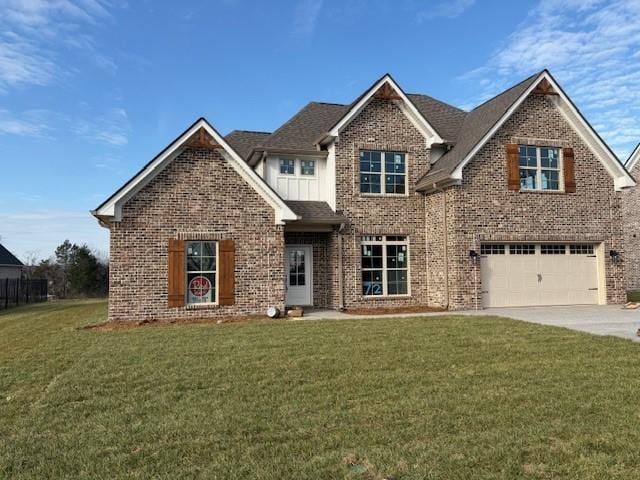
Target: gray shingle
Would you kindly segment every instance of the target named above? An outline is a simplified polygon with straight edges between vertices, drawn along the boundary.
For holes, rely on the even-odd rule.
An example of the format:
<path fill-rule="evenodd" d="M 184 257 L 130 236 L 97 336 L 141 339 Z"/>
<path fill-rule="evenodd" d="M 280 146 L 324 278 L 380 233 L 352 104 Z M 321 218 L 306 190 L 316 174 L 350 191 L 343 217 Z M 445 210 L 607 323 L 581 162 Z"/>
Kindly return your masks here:
<path fill-rule="evenodd" d="M 271 134 L 267 132 L 247 131 L 241 130 L 234 130 L 225 136 L 225 139 L 238 154 L 245 160 L 247 160 L 249 155 L 253 149 L 261 145 Z"/>
<path fill-rule="evenodd" d="M 306 223 L 333 224 L 339 224 L 345 222 L 346 219 L 342 216 L 334 212 L 326 202 L 320 201 L 292 201 L 290 200 L 285 202 L 292 211 L 302 218 L 297 222 Z"/>
<path fill-rule="evenodd" d="M 420 188 L 447 178 L 516 101 L 534 82 L 541 73 L 537 73 L 477 107 L 466 115 L 457 136 L 457 140 L 453 148 L 440 158 L 434 165 L 434 169 L 418 180 L 418 188 Z"/>
<path fill-rule="evenodd" d="M 454 143 L 467 113 L 463 110 L 435 99 L 426 95 L 418 94 L 407 94 L 407 96 L 427 121 L 437 132 L 440 136 L 447 141 Z"/>

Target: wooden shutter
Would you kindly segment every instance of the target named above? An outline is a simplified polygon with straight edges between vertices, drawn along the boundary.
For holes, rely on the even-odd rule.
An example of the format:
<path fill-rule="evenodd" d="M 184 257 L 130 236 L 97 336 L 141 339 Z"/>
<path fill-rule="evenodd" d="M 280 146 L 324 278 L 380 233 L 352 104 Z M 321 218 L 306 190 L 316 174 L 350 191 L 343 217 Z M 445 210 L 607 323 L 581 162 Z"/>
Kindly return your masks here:
<path fill-rule="evenodd" d="M 519 191 L 520 189 L 519 157 L 519 149 L 517 144 L 507 144 L 506 147 L 507 167 L 508 181 L 508 189 L 511 191 Z"/>
<path fill-rule="evenodd" d="M 233 240 L 220 240 L 218 247 L 218 272 L 219 278 L 218 283 L 219 285 L 218 300 L 219 305 L 234 305 L 235 301 L 235 245 Z"/>
<path fill-rule="evenodd" d="M 168 307 L 172 308 L 185 306 L 185 253 L 184 248 L 185 242 L 182 240 L 170 239 L 168 250 Z"/>
<path fill-rule="evenodd" d="M 563 148 L 563 164 L 564 186 L 564 191 L 567 193 L 576 193 L 575 168 L 574 153 L 572 148 Z"/>

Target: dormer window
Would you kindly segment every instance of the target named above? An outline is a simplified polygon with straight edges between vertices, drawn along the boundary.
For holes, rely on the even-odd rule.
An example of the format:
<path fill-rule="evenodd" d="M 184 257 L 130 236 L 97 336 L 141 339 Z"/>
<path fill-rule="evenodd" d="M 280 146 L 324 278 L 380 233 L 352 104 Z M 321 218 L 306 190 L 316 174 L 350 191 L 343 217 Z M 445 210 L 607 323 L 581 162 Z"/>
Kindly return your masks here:
<path fill-rule="evenodd" d="M 371 151 L 360 151 L 360 192 L 364 194 L 399 195 L 406 195 L 407 189 L 406 160 L 406 154 L 399 152 Z"/>
<path fill-rule="evenodd" d="M 315 175 L 315 160 L 302 160 L 300 161 L 301 169 L 301 175 L 304 175 L 311 176 Z"/>
<path fill-rule="evenodd" d="M 280 174 L 285 175 L 294 175 L 295 173 L 295 160 L 293 159 L 280 159 L 279 166 L 280 164 Z"/>

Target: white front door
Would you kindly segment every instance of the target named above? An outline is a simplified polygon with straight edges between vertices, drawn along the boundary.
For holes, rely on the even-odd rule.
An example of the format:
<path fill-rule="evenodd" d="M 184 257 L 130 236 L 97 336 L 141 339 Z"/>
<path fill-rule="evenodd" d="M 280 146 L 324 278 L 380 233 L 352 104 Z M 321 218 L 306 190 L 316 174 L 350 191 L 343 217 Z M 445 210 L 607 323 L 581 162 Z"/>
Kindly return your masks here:
<path fill-rule="evenodd" d="M 312 251 L 311 246 L 303 246 L 293 245 L 285 247 L 285 269 L 286 281 L 285 286 L 286 290 L 285 297 L 285 302 L 287 306 L 303 306 L 312 305 Z"/>

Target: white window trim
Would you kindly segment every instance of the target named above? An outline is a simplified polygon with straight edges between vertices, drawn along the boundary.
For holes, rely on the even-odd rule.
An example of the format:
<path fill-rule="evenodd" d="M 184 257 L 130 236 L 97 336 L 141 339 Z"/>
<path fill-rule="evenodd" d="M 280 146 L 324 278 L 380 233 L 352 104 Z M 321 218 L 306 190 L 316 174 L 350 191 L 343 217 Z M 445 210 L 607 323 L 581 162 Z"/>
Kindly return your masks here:
<path fill-rule="evenodd" d="M 361 197 L 405 197 L 409 196 L 409 184 L 408 180 L 409 174 L 409 153 L 401 151 L 386 150 L 364 149 L 360 149 L 358 152 L 358 191 Z M 381 171 L 379 174 L 381 178 L 381 193 L 365 192 L 361 192 L 361 181 L 360 177 L 361 173 L 378 174 L 377 172 L 362 172 L 360 169 L 360 154 L 363 152 L 377 152 L 381 153 Z M 405 171 L 404 175 L 405 179 L 405 193 L 401 194 L 397 193 L 386 193 L 386 177 L 385 157 L 386 153 L 397 153 L 405 155 Z M 389 175 L 400 175 L 393 173 Z"/>
<path fill-rule="evenodd" d="M 518 155 L 520 147 L 531 148 L 536 148 L 536 167 L 523 167 L 519 165 L 520 158 L 518 157 L 518 164 L 519 170 L 536 170 L 536 188 L 527 188 L 520 186 L 520 191 L 525 192 L 535 192 L 556 193 L 565 191 L 563 160 L 563 153 L 562 148 L 554 146 L 546 146 L 526 145 L 522 144 L 518 146 Z M 541 164 L 541 148 L 558 149 L 558 169 L 548 168 L 543 168 Z M 558 171 L 558 189 L 542 189 L 542 170 L 549 170 Z"/>
<path fill-rule="evenodd" d="M 199 243 L 211 242 L 215 243 L 216 251 L 215 289 L 215 301 L 211 302 L 191 303 L 188 301 L 189 289 L 188 272 L 189 274 L 188 265 L 188 250 L 185 248 L 185 256 L 184 254 L 185 262 L 184 268 L 185 276 L 185 306 L 189 309 L 194 309 L 220 305 L 219 304 L 219 240 L 185 240 L 185 247 L 190 243 L 201 242 Z"/>
<path fill-rule="evenodd" d="M 362 245 L 383 245 L 382 258 L 382 273 L 383 295 L 366 295 L 361 293 L 361 297 L 369 299 L 384 298 L 399 298 L 411 296 L 411 272 L 410 239 L 408 235 L 360 235 L 360 262 L 362 262 Z M 387 256 L 387 245 L 405 245 L 407 249 L 407 294 L 389 294 L 387 281 L 388 279 Z M 363 241 L 361 238 L 367 236 L 382 236 L 382 241 Z M 359 288 L 362 293 L 362 272 L 367 271 L 380 270 L 374 268 L 364 269 L 360 265 L 360 283 Z M 405 236 L 405 241 L 388 241 L 387 236 Z M 405 270 L 403 269 L 392 269 L 395 270 Z"/>

